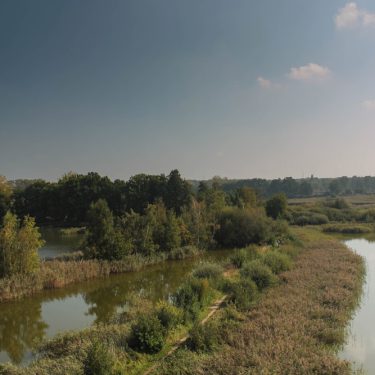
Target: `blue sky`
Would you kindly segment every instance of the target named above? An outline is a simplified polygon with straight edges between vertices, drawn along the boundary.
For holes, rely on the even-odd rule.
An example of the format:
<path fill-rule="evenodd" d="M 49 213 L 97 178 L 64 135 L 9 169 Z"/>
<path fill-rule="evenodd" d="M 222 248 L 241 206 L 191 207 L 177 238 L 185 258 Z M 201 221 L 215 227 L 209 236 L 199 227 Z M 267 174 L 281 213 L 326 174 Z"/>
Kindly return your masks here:
<path fill-rule="evenodd" d="M 167 173 L 176 167 L 188 178 L 204 179 L 217 175 L 233 178 L 303 176 L 375 175 L 375 5 L 374 1 L 304 0 L 188 0 L 63 0 L 1 0 L 0 5 L 0 173 L 11 179 L 39 177 L 54 180 L 70 170 L 82 173 L 94 171 L 116 178 L 126 179 L 137 173 Z"/>

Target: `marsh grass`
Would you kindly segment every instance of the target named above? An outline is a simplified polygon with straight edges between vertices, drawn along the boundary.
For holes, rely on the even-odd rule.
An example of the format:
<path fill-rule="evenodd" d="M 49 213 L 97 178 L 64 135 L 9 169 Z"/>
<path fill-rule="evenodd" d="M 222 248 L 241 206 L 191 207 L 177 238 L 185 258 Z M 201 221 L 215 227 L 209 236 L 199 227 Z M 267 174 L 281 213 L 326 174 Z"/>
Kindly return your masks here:
<path fill-rule="evenodd" d="M 179 368 L 179 374 L 189 375 L 262 374 L 331 374 L 344 375 L 353 373 L 350 363 L 337 358 L 335 354 L 344 343 L 346 332 L 346 326 L 360 298 L 364 274 L 364 266 L 363 259 L 349 250 L 342 244 L 316 231 L 298 230 L 298 235 L 304 237 L 304 248 L 294 260 L 294 267 L 289 271 L 282 273 L 283 283 L 266 291 L 255 306 L 246 312 L 242 312 L 241 317 L 237 319 L 232 307 L 231 315 L 237 322 L 236 329 L 229 329 L 223 336 L 224 342 L 216 352 L 209 354 L 191 354 L 186 351 L 181 351 L 163 363 L 156 373 L 160 375 L 172 375 L 174 368 Z M 189 360 L 190 367 L 181 366 Z"/>
<path fill-rule="evenodd" d="M 74 253 L 70 256 L 63 256 L 56 259 L 43 261 L 38 272 L 28 275 L 15 275 L 11 277 L 0 279 L 0 303 L 6 301 L 17 299 L 34 294 L 42 290 L 61 288 L 74 283 L 81 282 L 97 278 L 103 278 L 107 277 L 111 274 L 115 274 L 136 271 L 142 268 L 162 262 L 169 259 L 182 259 L 199 256 L 202 252 L 191 246 L 178 249 L 178 254 L 174 253 L 168 254 L 164 252 L 159 253 L 152 256 L 132 255 L 126 257 L 122 260 L 118 261 L 86 260 L 82 258 L 82 253 L 78 252 Z"/>

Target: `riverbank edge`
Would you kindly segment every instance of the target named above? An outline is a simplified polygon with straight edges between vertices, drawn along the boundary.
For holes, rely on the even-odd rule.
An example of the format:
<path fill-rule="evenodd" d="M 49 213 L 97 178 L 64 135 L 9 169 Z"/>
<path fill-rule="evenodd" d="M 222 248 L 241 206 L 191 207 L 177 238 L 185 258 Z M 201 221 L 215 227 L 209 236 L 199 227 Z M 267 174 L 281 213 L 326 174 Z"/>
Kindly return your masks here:
<path fill-rule="evenodd" d="M 350 362 L 338 358 L 337 354 L 345 342 L 348 332 L 348 325 L 360 301 L 365 277 L 365 261 L 338 240 L 313 230 L 295 229 L 294 231 L 303 244 L 304 249 L 297 258 L 293 269 L 283 274 L 283 283 L 267 291 L 259 303 L 243 316 L 236 329 L 227 333 L 227 339 L 218 351 L 211 353 L 198 354 L 185 350 L 179 350 L 159 366 L 154 375 L 169 375 L 177 373 L 183 375 L 217 375 L 246 373 L 250 369 L 253 374 L 332 374 L 349 375 L 355 372 Z"/>
<path fill-rule="evenodd" d="M 95 279 L 105 278 L 113 274 L 117 274 L 138 271 L 144 268 L 162 263 L 166 261 L 187 259 L 203 255 L 206 250 L 200 250 L 192 246 L 188 246 L 172 254 L 162 252 L 151 256 L 131 255 L 120 261 L 90 260 L 79 259 L 75 260 L 65 260 L 61 259 L 42 261 L 38 272 L 30 275 L 17 275 L 7 278 L 0 279 L 0 303 L 16 300 L 33 295 L 44 290 L 59 289 L 70 285 Z"/>

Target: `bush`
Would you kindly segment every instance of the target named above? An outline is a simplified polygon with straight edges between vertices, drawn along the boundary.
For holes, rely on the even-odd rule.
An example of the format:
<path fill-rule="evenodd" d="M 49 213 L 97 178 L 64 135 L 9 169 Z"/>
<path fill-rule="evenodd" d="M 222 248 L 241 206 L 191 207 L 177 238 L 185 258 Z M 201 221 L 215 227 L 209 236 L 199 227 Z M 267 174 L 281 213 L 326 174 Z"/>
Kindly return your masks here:
<path fill-rule="evenodd" d="M 174 328 L 180 323 L 182 322 L 183 315 L 181 310 L 178 308 L 165 301 L 161 301 L 157 304 L 156 309 L 156 313 L 157 317 L 163 326 L 167 331 Z"/>
<path fill-rule="evenodd" d="M 174 304 L 184 310 L 184 321 L 194 320 L 198 317 L 199 311 L 208 302 L 209 296 L 209 284 L 207 280 L 201 280 L 192 278 L 184 283 L 177 291 L 172 297 Z"/>
<path fill-rule="evenodd" d="M 346 209 L 350 208 L 350 206 L 348 202 L 343 198 L 338 198 L 334 199 L 327 199 L 323 204 L 327 207 L 338 209 Z"/>
<path fill-rule="evenodd" d="M 264 215 L 263 211 L 255 209 L 250 210 L 240 209 L 235 209 L 231 208 L 223 211 L 219 218 L 219 228 L 215 234 L 215 238 L 219 245 L 230 248 L 235 247 L 245 247 L 251 244 L 257 244 L 266 243 L 271 240 L 271 225 L 270 220 Z"/>
<path fill-rule="evenodd" d="M 211 279 L 215 280 L 219 279 L 222 275 L 223 273 L 223 269 L 219 264 L 210 262 L 204 262 L 197 266 L 192 273 L 194 278 L 195 277 L 201 279 Z"/>
<path fill-rule="evenodd" d="M 231 282 L 227 284 L 227 291 L 230 295 L 229 298 L 229 302 L 233 302 L 237 308 L 242 311 L 247 310 L 252 307 L 257 297 L 258 293 L 257 286 L 252 280 L 243 279 L 236 282 Z"/>
<path fill-rule="evenodd" d="M 218 341 L 219 331 L 217 323 L 210 321 L 203 325 L 201 324 L 195 324 L 190 331 L 189 340 L 188 338 L 187 345 L 190 350 L 197 352 L 210 352 L 214 350 L 218 345 Z"/>
<path fill-rule="evenodd" d="M 241 270 L 241 277 L 246 278 L 253 280 L 259 289 L 261 290 L 270 286 L 275 283 L 276 279 L 275 275 L 274 275 L 269 267 L 258 260 L 255 260 L 245 264 Z"/>
<path fill-rule="evenodd" d="M 271 269 L 274 274 L 278 274 L 282 272 L 284 272 L 290 269 L 291 267 L 291 261 L 289 257 L 285 254 L 280 253 L 276 251 L 272 251 L 267 253 L 266 253 L 263 259 L 264 264 L 265 264 Z"/>
<path fill-rule="evenodd" d="M 259 257 L 259 255 L 257 247 L 251 245 L 247 247 L 242 249 L 236 250 L 232 256 L 230 256 L 230 260 L 231 264 L 237 268 L 241 268 L 247 261 L 253 260 Z"/>
<path fill-rule="evenodd" d="M 295 224 L 300 226 L 309 225 L 319 225 L 326 224 L 330 221 L 329 220 L 327 216 L 323 214 L 316 214 L 307 213 L 297 217 L 294 221 Z"/>
<path fill-rule="evenodd" d="M 130 346 L 134 349 L 140 352 L 152 354 L 157 353 L 163 348 L 165 341 L 165 337 L 166 331 L 159 319 L 154 315 L 142 315 L 138 318 L 137 322 L 132 325 L 131 331 L 130 342 Z"/>
<path fill-rule="evenodd" d="M 285 214 L 287 209 L 287 198 L 285 194 L 281 193 L 276 195 L 269 199 L 266 203 L 266 210 L 267 216 L 271 217 L 274 219 L 282 218 Z"/>
<path fill-rule="evenodd" d="M 116 360 L 114 355 L 109 349 L 106 345 L 97 342 L 92 344 L 87 354 L 87 356 L 84 362 L 84 375 L 114 375 L 116 370 L 115 371 Z"/>

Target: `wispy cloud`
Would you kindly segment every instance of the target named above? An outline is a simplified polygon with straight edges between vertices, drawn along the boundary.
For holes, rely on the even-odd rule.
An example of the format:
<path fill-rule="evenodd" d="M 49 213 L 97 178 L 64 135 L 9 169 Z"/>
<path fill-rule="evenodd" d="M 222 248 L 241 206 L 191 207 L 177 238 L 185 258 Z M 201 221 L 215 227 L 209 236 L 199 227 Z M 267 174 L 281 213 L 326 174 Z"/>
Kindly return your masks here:
<path fill-rule="evenodd" d="M 302 81 L 321 81 L 326 79 L 330 76 L 331 72 L 328 68 L 315 63 L 310 63 L 306 65 L 298 67 L 292 67 L 288 75 L 292 79 Z"/>
<path fill-rule="evenodd" d="M 362 107 L 368 110 L 375 110 L 375 99 L 371 99 L 373 100 L 366 100 L 362 102 Z"/>
<path fill-rule="evenodd" d="M 345 29 L 359 27 L 364 27 L 375 26 L 375 13 L 371 13 L 365 10 L 360 9 L 355 2 L 350 2 L 340 9 L 335 17 L 335 22 L 337 29 Z"/>
<path fill-rule="evenodd" d="M 281 87 L 280 84 L 275 83 L 270 80 L 267 79 L 261 76 L 260 75 L 257 79 L 258 84 L 261 88 L 266 90 L 271 89 L 276 89 Z"/>

